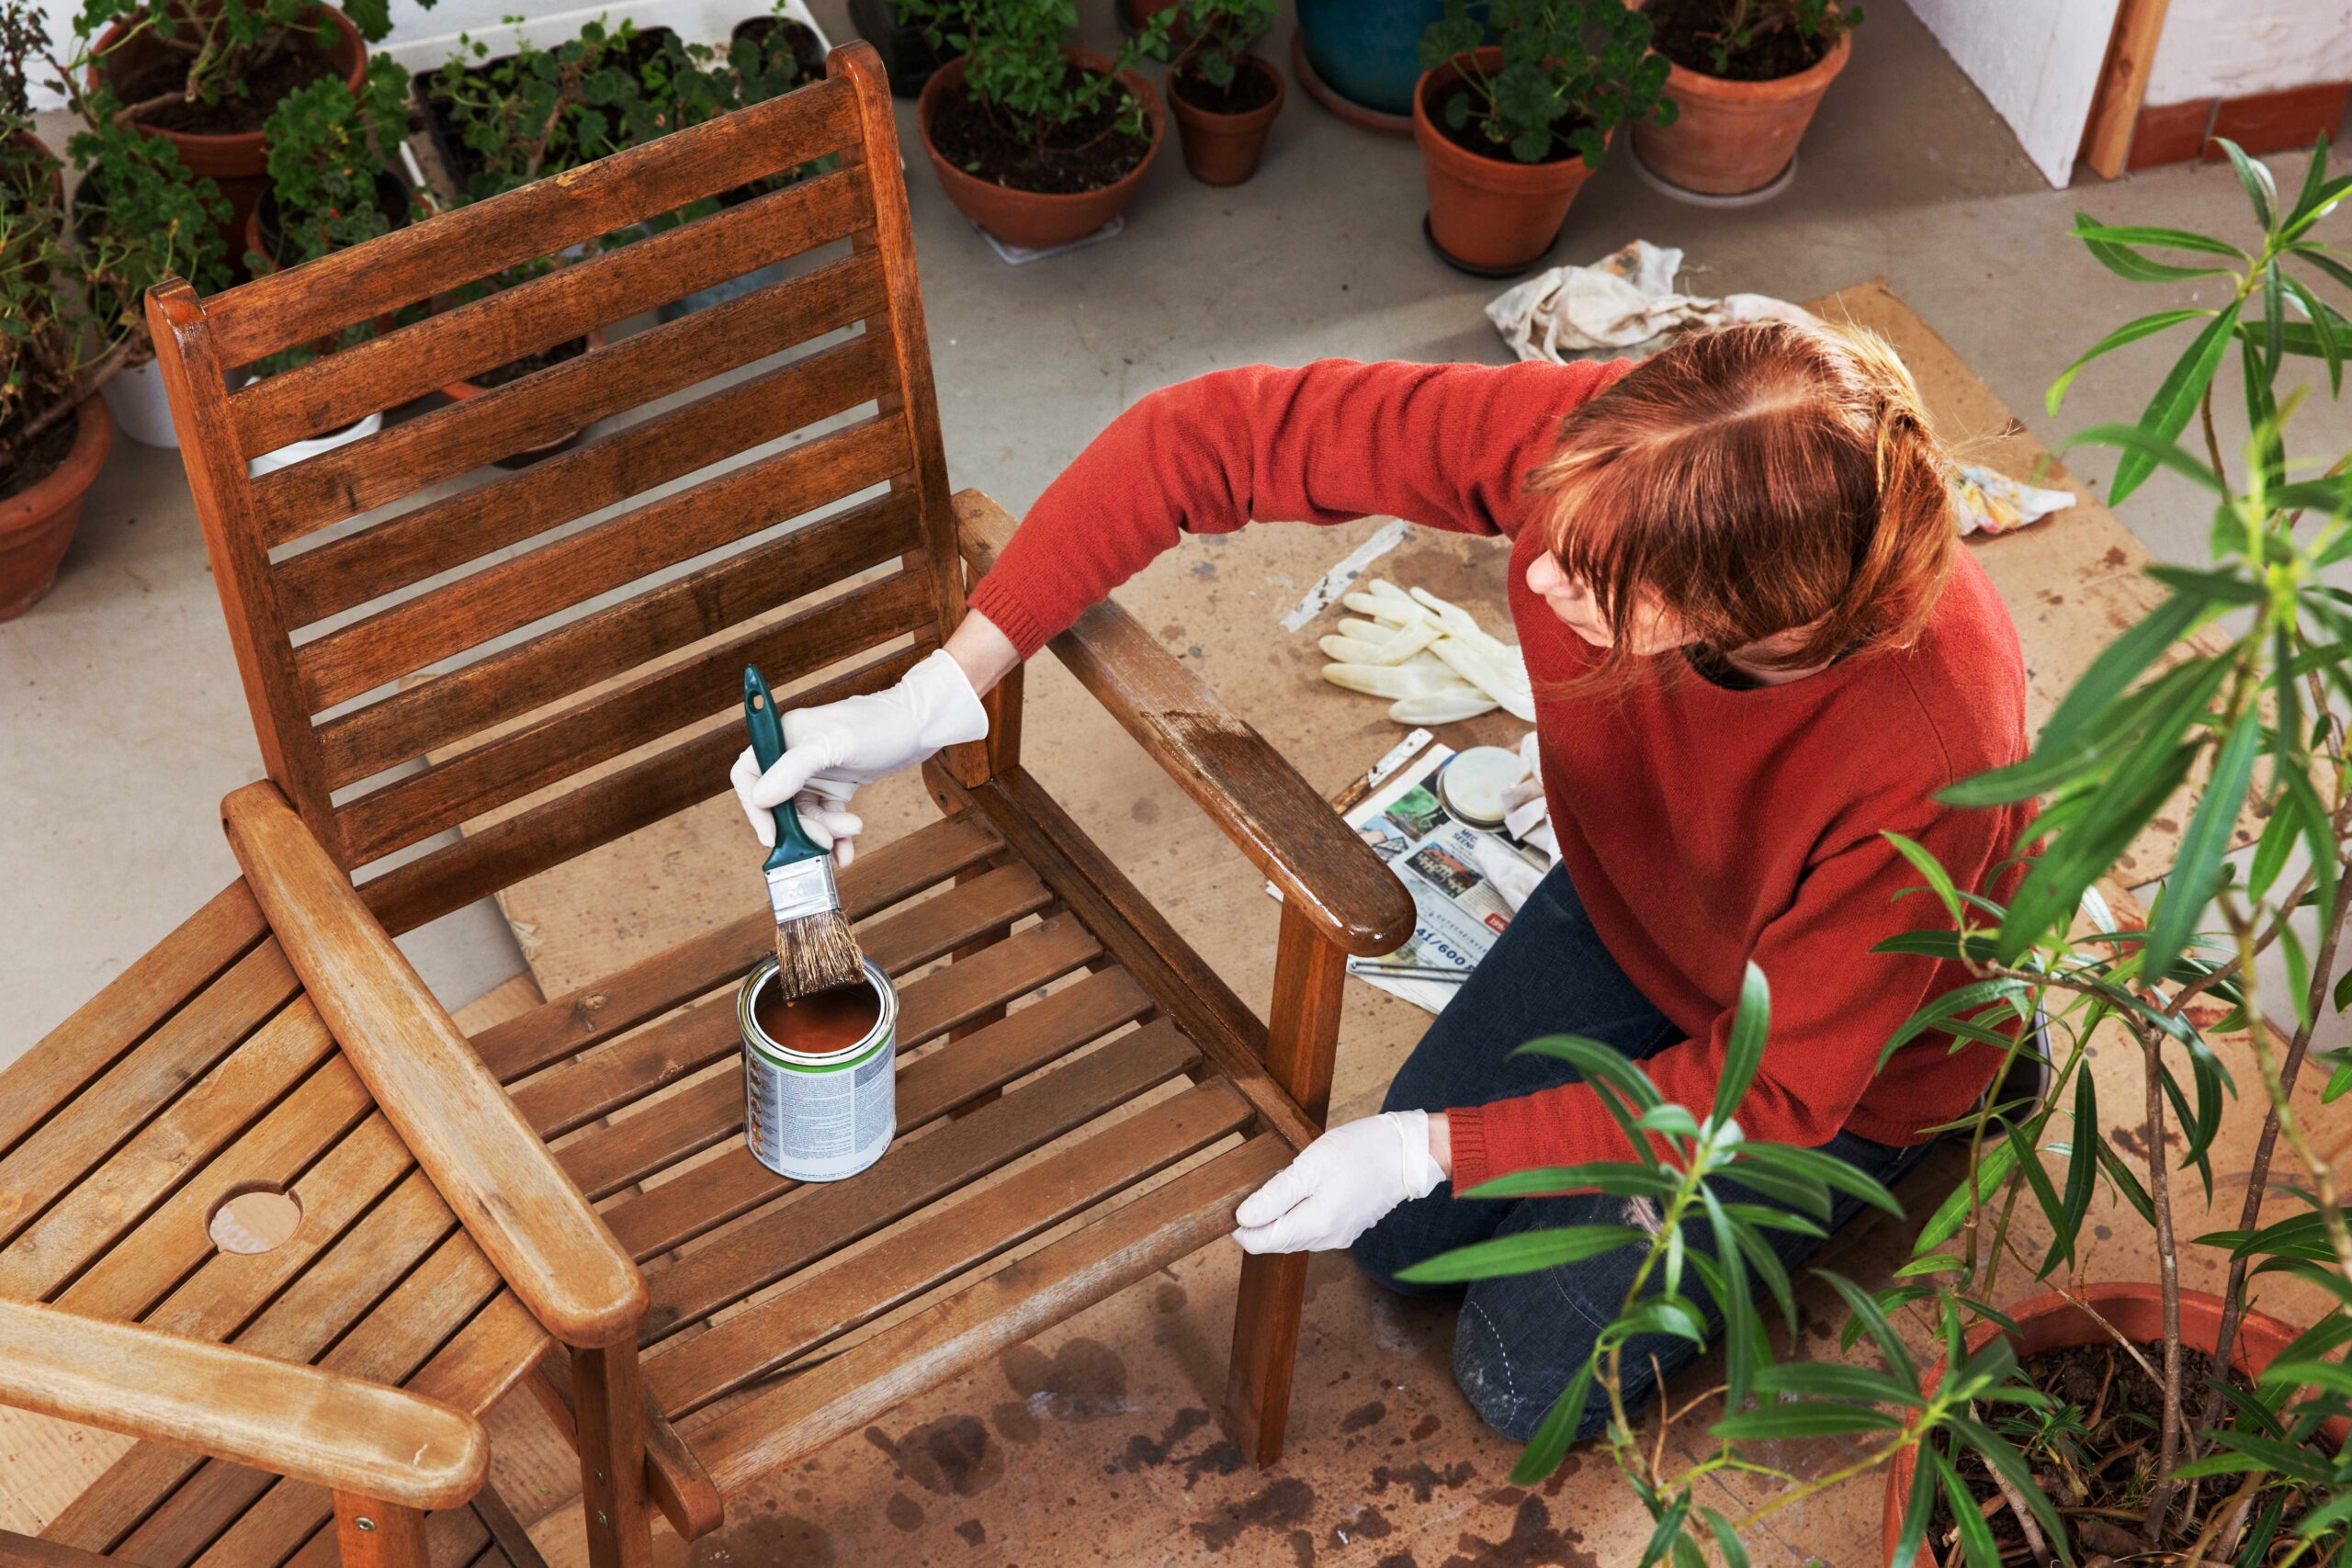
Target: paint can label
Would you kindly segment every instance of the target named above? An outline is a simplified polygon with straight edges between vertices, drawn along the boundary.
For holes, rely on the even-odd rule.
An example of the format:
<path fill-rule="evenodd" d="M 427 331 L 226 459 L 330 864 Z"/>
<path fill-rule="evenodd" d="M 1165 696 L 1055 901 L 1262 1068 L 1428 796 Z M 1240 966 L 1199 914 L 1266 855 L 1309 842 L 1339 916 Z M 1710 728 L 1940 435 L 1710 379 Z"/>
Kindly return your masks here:
<path fill-rule="evenodd" d="M 747 978 L 738 1006 L 744 1038 L 745 1135 L 752 1153 L 767 1169 L 800 1181 L 831 1181 L 855 1175 L 878 1160 L 895 1135 L 896 998 L 888 980 L 869 962 L 866 972 L 882 1005 L 873 1032 L 848 1050 L 825 1057 L 804 1056 L 781 1048 L 758 1027 L 752 1001 L 775 974 L 772 960 Z"/>

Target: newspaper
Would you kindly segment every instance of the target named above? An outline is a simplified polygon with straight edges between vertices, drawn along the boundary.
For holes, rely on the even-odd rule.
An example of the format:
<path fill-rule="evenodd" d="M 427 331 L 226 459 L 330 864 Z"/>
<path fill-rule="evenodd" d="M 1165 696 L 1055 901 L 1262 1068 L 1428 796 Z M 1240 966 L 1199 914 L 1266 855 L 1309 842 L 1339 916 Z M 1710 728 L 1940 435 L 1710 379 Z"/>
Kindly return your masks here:
<path fill-rule="evenodd" d="M 1399 876 L 1414 898 L 1418 919 L 1412 938 L 1394 953 L 1382 958 L 1350 959 L 1347 971 L 1434 1014 L 1455 994 L 1460 982 L 1390 973 L 1398 968 L 1441 969 L 1466 974 L 1484 957 L 1510 919 L 1510 909 L 1477 868 L 1471 844 L 1481 832 L 1449 815 L 1436 789 L 1438 776 L 1455 753 L 1452 748 L 1437 743 L 1405 765 L 1360 804 L 1347 809 L 1343 818 Z M 1550 863 L 1542 852 L 1502 832 L 1491 833 L 1542 871 Z"/>

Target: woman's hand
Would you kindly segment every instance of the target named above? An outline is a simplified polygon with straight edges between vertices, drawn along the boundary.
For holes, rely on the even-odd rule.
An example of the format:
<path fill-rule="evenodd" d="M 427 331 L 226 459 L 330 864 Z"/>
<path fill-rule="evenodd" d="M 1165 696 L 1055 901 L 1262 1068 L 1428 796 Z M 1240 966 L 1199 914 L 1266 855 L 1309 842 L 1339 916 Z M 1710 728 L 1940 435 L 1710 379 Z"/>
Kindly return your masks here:
<path fill-rule="evenodd" d="M 922 762 L 947 745 L 981 739 L 989 733 L 989 718 L 971 681 L 944 648 L 923 659 L 895 685 L 882 692 L 782 714 L 786 751 L 763 774 L 748 747 L 739 757 L 730 774 L 740 800 L 763 846 L 774 846 L 774 807 L 792 799 L 805 830 L 845 864 L 850 860 L 850 841 L 863 823 L 847 807 L 856 787 Z"/>
<path fill-rule="evenodd" d="M 1234 1237 L 1244 1251 L 1256 1254 L 1346 1248 L 1401 1202 L 1428 1196 L 1447 1176 L 1445 1116 L 1411 1111 L 1384 1113 L 1342 1124 L 1322 1134 L 1239 1206 Z"/>

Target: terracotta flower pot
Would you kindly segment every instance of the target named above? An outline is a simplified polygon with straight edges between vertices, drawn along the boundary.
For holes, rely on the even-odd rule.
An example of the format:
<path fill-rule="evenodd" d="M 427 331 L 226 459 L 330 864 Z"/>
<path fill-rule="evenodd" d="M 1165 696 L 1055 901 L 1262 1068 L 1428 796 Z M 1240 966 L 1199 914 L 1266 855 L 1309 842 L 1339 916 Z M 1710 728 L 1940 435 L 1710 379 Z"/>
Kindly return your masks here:
<path fill-rule="evenodd" d="M 2008 1309 L 2020 1332 L 2010 1337 L 2020 1359 L 2051 1349 L 2107 1342 L 2107 1331 L 2066 1297 L 2051 1291 L 2037 1294 Z M 2105 1283 L 2086 1287 L 2079 1294 L 2119 1332 L 2136 1342 L 2160 1341 L 2164 1335 L 2161 1289 L 2154 1283 Z M 2297 1336 L 2299 1330 L 2278 1319 L 2255 1311 L 2243 1315 L 2232 1353 L 2233 1365 L 2251 1376 L 2267 1366 Z M 1917 1449 L 1906 1449 L 1890 1464 L 1883 1507 L 1883 1552 L 1891 1563 L 1900 1539 L 1904 1513 L 1916 1472 Z M 2217 1342 L 2224 1302 L 2210 1293 L 2185 1290 L 2180 1292 L 2181 1343 L 2211 1354 Z M 1978 1349 L 2002 1330 L 1986 1322 L 1969 1337 L 1969 1349 Z M 1939 1385 L 1944 1367 L 1940 1361 L 1923 1371 L 1922 1389 L 1930 1393 Z M 2339 1444 L 2346 1440 L 2345 1422 L 2337 1421 L 2323 1429 L 2328 1440 Z M 1931 1545 L 1922 1555 L 1922 1563 L 1936 1562 Z"/>
<path fill-rule="evenodd" d="M 1177 74 L 1172 71 L 1169 79 L 1169 101 L 1179 129 L 1181 145 L 1188 171 L 1202 183 L 1219 186 L 1243 184 L 1256 172 L 1273 121 L 1283 108 L 1285 98 L 1284 78 L 1273 64 L 1252 52 L 1242 57 L 1242 65 L 1272 81 L 1274 91 L 1272 100 L 1257 108 L 1236 113 L 1221 113 L 1198 107 L 1188 101 Z"/>
<path fill-rule="evenodd" d="M 1841 32 L 1829 51 L 1818 62 L 1792 75 L 1764 81 L 1731 81 L 1670 64 L 1666 94 L 1678 105 L 1679 114 L 1672 125 L 1637 124 L 1633 130 L 1634 150 L 1649 170 L 1666 181 L 1690 191 L 1710 196 L 1739 195 L 1768 186 L 1787 168 L 1826 90 L 1850 56 L 1851 36 Z"/>
<path fill-rule="evenodd" d="M 497 460 L 498 467 L 521 468 L 563 450 L 577 441 L 582 432 L 576 429 L 556 435 L 536 446 L 526 447 Z M 460 401 L 499 389 L 498 386 L 486 385 L 468 380 L 458 380 L 443 386 L 441 391 L 452 400 Z M 606 341 L 604 328 L 593 328 L 584 334 L 586 353 L 603 348 Z"/>
<path fill-rule="evenodd" d="M 1069 243 L 1102 227 L 1132 202 L 1164 141 L 1167 114 L 1161 100 L 1142 77 L 1132 70 L 1120 73 L 1118 78 L 1144 105 L 1150 130 L 1150 147 L 1137 166 L 1107 187 L 1069 195 L 1018 190 L 971 175 L 944 159 L 932 140 L 931 125 L 943 94 L 964 81 L 967 61 L 960 57 L 941 66 L 925 85 L 918 103 L 918 120 L 925 150 L 941 186 L 955 207 L 989 233 L 1011 245 L 1041 250 Z M 1070 48 L 1065 51 L 1069 59 L 1097 73 L 1108 71 L 1113 62 L 1091 51 Z"/>
<path fill-rule="evenodd" d="M 171 141 L 190 174 L 212 179 L 232 208 L 220 231 L 234 276 L 243 278 L 243 243 L 247 219 L 267 185 L 266 140 L 261 130 L 224 134 L 192 134 L 141 125 L 141 130 Z M 115 47 L 130 27 L 143 19 L 144 12 L 117 22 L 99 37 L 96 62 L 91 69 L 94 85 L 101 70 L 116 83 L 153 63 L 169 48 L 150 31 L 141 31 L 119 49 Z M 334 6 L 320 7 L 335 35 L 326 52 L 355 95 L 363 88 L 366 73 L 366 44 L 355 25 Z"/>
<path fill-rule="evenodd" d="M 1558 236 L 1574 197 L 1593 171 L 1577 155 L 1537 164 L 1485 156 L 1458 145 L 1431 118 L 1437 96 L 1459 77 L 1458 66 L 1451 62 L 1421 75 L 1413 96 L 1414 135 L 1423 155 L 1428 189 L 1430 238 L 1445 257 L 1470 270 L 1500 274 L 1525 268 L 1545 254 Z M 1477 52 L 1480 65 L 1490 71 L 1500 67 L 1500 50 L 1490 45 Z"/>
<path fill-rule="evenodd" d="M 51 472 L 17 494 L 0 501 L 0 621 L 10 620 L 28 610 L 49 591 L 78 523 L 85 494 L 99 472 L 112 444 L 113 425 L 102 398 L 87 397 L 76 411 L 74 439 L 63 459 Z"/>
<path fill-rule="evenodd" d="M 1130 26 L 1138 31 L 1148 27 L 1155 15 L 1160 12 L 1180 10 L 1184 0 L 1125 0 L 1125 16 Z M 1171 20 L 1170 40 L 1179 44 L 1189 42 L 1192 35 L 1180 15 Z"/>

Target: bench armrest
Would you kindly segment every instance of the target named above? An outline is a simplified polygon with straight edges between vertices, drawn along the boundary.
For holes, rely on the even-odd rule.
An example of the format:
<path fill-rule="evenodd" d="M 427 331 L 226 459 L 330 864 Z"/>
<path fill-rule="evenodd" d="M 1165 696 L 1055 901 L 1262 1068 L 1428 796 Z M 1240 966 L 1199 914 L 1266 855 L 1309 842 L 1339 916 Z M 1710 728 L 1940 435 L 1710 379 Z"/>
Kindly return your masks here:
<path fill-rule="evenodd" d="M 649 1299 L 638 1269 L 335 864 L 274 784 L 265 781 L 230 794 L 222 807 L 229 839 L 274 934 L 318 1011 L 374 1099 L 464 1226 L 519 1298 L 555 1337 L 579 1348 L 600 1348 L 632 1340 Z"/>
<path fill-rule="evenodd" d="M 0 1404 L 104 1428 L 406 1507 L 438 1510 L 458 1506 L 476 1494 L 488 1470 L 488 1439 L 477 1421 L 446 1405 L 411 1393 L 288 1361 L 35 1304 L 0 1300 Z"/>
<path fill-rule="evenodd" d="M 1411 934 L 1416 915 L 1408 889 L 1329 805 L 1264 738 L 1224 706 L 1212 691 L 1163 649 L 1123 610 L 1107 601 L 1091 609 L 1049 645 L 1059 659 L 1283 893 L 1325 938 L 1349 953 L 1366 956 L 1390 953 Z M 963 553 L 976 572 L 987 571 L 1015 525 L 1010 514 L 982 492 L 967 489 L 954 496 Z"/>

